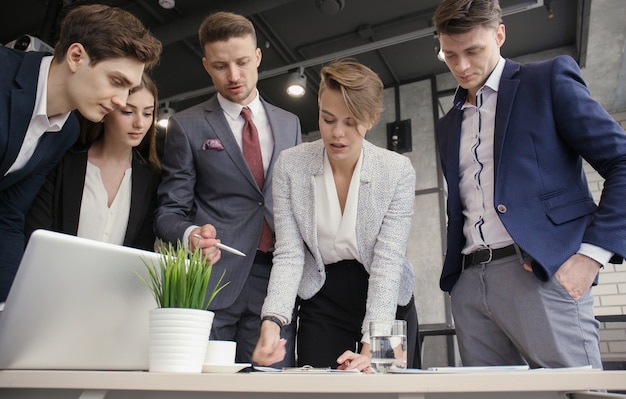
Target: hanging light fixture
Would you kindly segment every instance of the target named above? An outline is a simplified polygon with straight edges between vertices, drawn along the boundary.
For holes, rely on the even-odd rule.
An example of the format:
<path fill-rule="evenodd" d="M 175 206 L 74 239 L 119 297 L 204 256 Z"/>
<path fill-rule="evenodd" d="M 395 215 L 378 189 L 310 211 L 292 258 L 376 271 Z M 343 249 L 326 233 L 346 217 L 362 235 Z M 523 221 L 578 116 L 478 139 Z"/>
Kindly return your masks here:
<path fill-rule="evenodd" d="M 163 8 L 167 9 L 171 9 L 175 7 L 175 0 L 159 0 L 159 5 Z"/>
<path fill-rule="evenodd" d="M 316 3 L 317 8 L 322 12 L 328 15 L 335 15 L 339 13 L 344 8 L 345 4 L 345 0 L 317 0 Z"/>
<path fill-rule="evenodd" d="M 300 97 L 304 95 L 306 87 L 307 79 L 304 73 L 304 67 L 299 67 L 297 71 L 294 72 L 289 75 L 288 80 L 287 92 L 290 96 L 295 97 Z"/>
<path fill-rule="evenodd" d="M 550 19 L 554 18 L 554 13 L 552 7 L 552 0 L 545 0 L 544 3 L 547 13 L 547 18 Z"/>
<path fill-rule="evenodd" d="M 163 106 L 159 108 L 158 113 L 158 119 L 157 123 L 159 127 L 166 129 L 168 125 L 168 121 L 170 117 L 174 115 L 176 112 L 174 109 L 169 106 L 169 102 L 166 102 Z"/>

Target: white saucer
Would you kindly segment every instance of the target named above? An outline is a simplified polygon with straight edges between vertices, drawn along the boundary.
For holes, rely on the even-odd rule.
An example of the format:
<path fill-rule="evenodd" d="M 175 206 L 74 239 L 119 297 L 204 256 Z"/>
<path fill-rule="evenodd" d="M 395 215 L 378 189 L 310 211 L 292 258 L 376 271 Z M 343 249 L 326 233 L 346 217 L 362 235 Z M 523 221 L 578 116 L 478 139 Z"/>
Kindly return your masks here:
<path fill-rule="evenodd" d="M 245 363 L 223 364 L 212 364 L 204 363 L 202 369 L 202 373 L 235 373 L 243 369 L 252 365 L 249 363 Z"/>

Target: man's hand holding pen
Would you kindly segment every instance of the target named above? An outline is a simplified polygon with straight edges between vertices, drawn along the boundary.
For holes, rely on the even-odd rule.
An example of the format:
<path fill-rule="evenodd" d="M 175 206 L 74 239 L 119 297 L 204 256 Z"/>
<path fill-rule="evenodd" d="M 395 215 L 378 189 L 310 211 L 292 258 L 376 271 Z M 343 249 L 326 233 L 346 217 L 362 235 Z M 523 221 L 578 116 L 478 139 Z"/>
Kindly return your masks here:
<path fill-rule="evenodd" d="M 189 249 L 193 251 L 197 248 L 201 248 L 203 255 L 207 256 L 207 262 L 214 264 L 220 260 L 221 256 L 221 250 L 215 245 L 219 242 L 216 238 L 217 233 L 215 227 L 210 224 L 205 224 L 204 226 L 194 229 L 189 236 Z"/>

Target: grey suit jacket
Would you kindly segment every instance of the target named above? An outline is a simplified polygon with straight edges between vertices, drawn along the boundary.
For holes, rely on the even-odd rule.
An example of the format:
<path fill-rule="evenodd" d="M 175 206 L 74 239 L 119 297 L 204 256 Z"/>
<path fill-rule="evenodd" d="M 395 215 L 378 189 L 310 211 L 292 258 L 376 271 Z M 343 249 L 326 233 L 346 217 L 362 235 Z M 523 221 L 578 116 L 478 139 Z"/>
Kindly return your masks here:
<path fill-rule="evenodd" d="M 169 121 L 162 166 L 163 178 L 158 190 L 158 206 L 155 218 L 156 235 L 169 243 L 182 239 L 185 230 L 192 225 L 200 226 L 209 223 L 215 226 L 218 238 L 224 243 L 243 251 L 247 256 L 241 257 L 222 251 L 221 260 L 214 265 L 210 286 L 214 286 L 217 279 L 226 271 L 224 281 L 231 282 L 212 302 L 210 309 L 217 310 L 230 306 L 239 295 L 252 265 L 260 236 L 263 216 L 273 230 L 272 173 L 275 161 L 280 152 L 301 142 L 300 120 L 294 115 L 261 100 L 267 114 L 274 140 L 274 149 L 262 191 L 258 188 L 215 95 L 207 101 L 176 114 Z"/>
<path fill-rule="evenodd" d="M 407 243 L 411 227 L 415 194 L 415 172 L 408 158 L 364 141 L 356 226 L 355 232 L 359 251 L 365 268 L 370 275 L 365 317 L 361 331 L 366 332 L 370 320 L 394 320 L 397 305 L 406 305 L 412 296 L 415 280 L 413 268 L 406 256 Z M 315 197 L 315 176 L 323 173 L 323 160 L 324 148 L 322 140 L 311 143 L 305 143 L 283 152 L 280 156 L 275 167 L 273 188 L 276 231 L 276 248 L 268 292 L 263 309 L 263 314 L 270 313 L 279 315 L 289 320 L 296 295 L 304 299 L 309 299 L 319 291 L 325 282 L 325 270 L 317 240 L 317 210 L 313 201 Z"/>

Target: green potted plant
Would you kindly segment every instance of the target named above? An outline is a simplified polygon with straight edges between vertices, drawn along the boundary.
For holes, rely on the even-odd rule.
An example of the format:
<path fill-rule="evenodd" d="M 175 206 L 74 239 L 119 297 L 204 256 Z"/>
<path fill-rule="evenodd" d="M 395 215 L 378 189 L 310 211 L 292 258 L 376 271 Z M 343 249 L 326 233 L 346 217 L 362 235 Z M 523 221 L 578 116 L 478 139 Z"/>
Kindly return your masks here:
<path fill-rule="evenodd" d="M 192 252 L 187 251 L 179 241 L 175 246 L 171 244 L 164 244 L 160 246 L 158 262 L 149 262 L 144 260 L 147 270 L 147 278 L 137 275 L 151 292 L 158 307 L 150 311 L 149 319 L 150 327 L 149 360 L 149 370 L 160 372 L 201 372 L 214 314 L 207 309 L 213 299 L 229 282 L 222 283 L 225 273 L 222 274 L 214 287 L 208 287 L 213 266 L 198 248 Z"/>
<path fill-rule="evenodd" d="M 145 262 L 148 271 L 149 281 L 140 276 L 140 278 L 150 290 L 159 308 L 177 308 L 200 309 L 206 310 L 214 298 L 228 283 L 221 284 L 225 274 L 225 271 L 209 294 L 209 280 L 211 276 L 213 266 L 199 250 L 188 252 L 179 241 L 176 246 L 170 244 L 160 246 L 161 257 L 157 265 L 151 262 Z"/>

